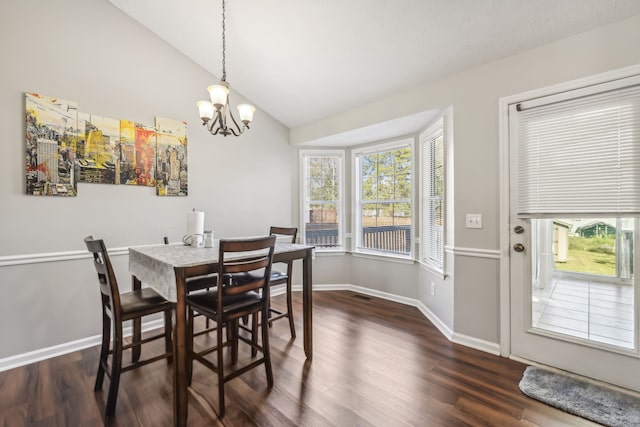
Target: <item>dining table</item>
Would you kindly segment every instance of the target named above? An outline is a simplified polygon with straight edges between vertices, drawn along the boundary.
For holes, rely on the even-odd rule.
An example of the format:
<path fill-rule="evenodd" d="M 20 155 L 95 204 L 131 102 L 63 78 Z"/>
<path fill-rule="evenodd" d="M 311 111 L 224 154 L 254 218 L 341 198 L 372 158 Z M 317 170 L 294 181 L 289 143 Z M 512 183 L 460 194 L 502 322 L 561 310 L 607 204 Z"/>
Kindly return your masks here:
<path fill-rule="evenodd" d="M 218 273 L 219 240 L 215 240 L 212 247 L 208 248 L 174 244 L 139 246 L 129 248 L 129 271 L 132 276 L 132 287 L 137 290 L 143 285 L 151 287 L 174 305 L 175 317 L 173 337 L 173 409 L 175 426 L 186 426 L 188 414 L 188 392 L 187 377 L 189 358 L 187 351 L 187 329 L 186 278 Z M 306 359 L 311 360 L 313 356 L 312 313 L 312 262 L 315 251 L 315 246 L 281 241 L 276 241 L 273 258 L 273 263 L 302 260 L 303 340 Z M 133 332 L 138 338 L 141 334 L 141 324 L 134 321 Z M 134 359 L 140 358 L 140 346 L 134 349 Z"/>

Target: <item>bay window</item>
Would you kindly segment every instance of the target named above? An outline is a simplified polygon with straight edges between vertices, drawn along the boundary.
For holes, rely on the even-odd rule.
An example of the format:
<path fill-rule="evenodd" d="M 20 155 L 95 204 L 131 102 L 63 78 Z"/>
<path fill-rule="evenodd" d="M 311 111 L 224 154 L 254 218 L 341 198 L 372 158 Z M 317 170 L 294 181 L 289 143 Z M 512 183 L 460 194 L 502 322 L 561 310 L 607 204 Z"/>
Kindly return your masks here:
<path fill-rule="evenodd" d="M 338 150 L 321 151 L 315 150 L 302 150 L 301 154 L 302 198 L 301 235 L 303 243 L 313 245 L 320 251 L 343 250 L 344 246 L 343 225 L 343 201 L 344 151 Z"/>
<path fill-rule="evenodd" d="M 355 168 L 355 194 L 356 198 L 355 215 L 355 252 L 404 257 L 410 258 L 412 254 L 412 166 L 413 139 L 408 139 L 391 143 L 354 150 Z"/>

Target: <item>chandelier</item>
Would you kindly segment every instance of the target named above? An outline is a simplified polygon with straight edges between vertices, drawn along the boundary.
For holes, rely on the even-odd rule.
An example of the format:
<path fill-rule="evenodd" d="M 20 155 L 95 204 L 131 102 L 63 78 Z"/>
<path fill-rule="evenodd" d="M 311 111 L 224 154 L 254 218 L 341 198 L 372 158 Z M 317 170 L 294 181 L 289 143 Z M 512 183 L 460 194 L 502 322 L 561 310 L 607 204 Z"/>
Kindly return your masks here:
<path fill-rule="evenodd" d="M 225 26 L 225 0 L 222 0 L 222 77 L 219 85 L 212 85 L 207 88 L 211 101 L 198 101 L 197 104 L 203 124 L 213 136 L 219 134 L 225 136 L 232 135 L 237 136 L 241 135 L 246 129 L 249 129 L 249 124 L 252 120 L 256 108 L 249 104 L 241 104 L 237 106 L 238 111 L 242 127 L 237 122 L 230 107 L 229 98 L 229 84 L 226 80 L 226 64 L 225 57 L 226 53 Z M 230 118 L 231 122 L 227 119 Z"/>

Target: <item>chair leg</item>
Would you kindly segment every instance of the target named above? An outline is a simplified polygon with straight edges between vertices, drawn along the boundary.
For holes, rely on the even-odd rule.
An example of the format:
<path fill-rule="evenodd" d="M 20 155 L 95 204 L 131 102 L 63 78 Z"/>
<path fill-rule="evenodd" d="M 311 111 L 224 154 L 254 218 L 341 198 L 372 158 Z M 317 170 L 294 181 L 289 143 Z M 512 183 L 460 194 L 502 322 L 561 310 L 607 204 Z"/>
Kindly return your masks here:
<path fill-rule="evenodd" d="M 170 354 L 173 350 L 172 335 L 173 324 L 172 326 L 172 310 L 168 310 L 164 312 L 164 318 L 165 340 L 165 352 Z M 173 360 L 173 355 L 167 358 L 167 364 L 171 364 Z"/>
<path fill-rule="evenodd" d="M 187 335 L 186 343 L 187 365 L 186 370 L 187 385 L 190 386 L 192 382 L 193 363 L 194 359 L 193 354 L 194 324 L 194 312 L 189 309 L 187 316 L 187 323 L 186 327 Z"/>
<path fill-rule="evenodd" d="M 210 327 L 210 321 L 209 317 L 204 316 L 206 317 L 205 324 L 205 329 L 207 329 L 207 331 Z M 206 292 L 209 292 L 210 290 L 210 289 L 208 286 L 206 289 Z"/>
<path fill-rule="evenodd" d="M 262 323 L 261 327 L 262 333 L 262 344 L 264 356 L 265 362 L 264 360 L 268 386 L 272 387 L 274 382 L 273 377 L 271 361 L 270 355 L 269 334 L 267 323 L 269 309 L 266 305 L 262 311 Z"/>
<path fill-rule="evenodd" d="M 122 325 L 120 324 L 114 326 L 114 340 L 112 360 L 110 384 L 109 389 L 105 413 L 107 418 L 110 418 L 114 416 L 116 407 L 119 384 L 122 362 L 123 342 Z"/>
<path fill-rule="evenodd" d="M 225 411 L 224 386 L 224 372 L 223 349 L 223 340 L 221 324 L 220 319 L 218 319 L 217 338 L 217 369 L 218 383 L 219 405 L 219 414 L 220 418 L 224 417 Z M 227 323 L 227 329 L 231 326 Z"/>
<path fill-rule="evenodd" d="M 238 359 L 239 324 L 239 320 L 235 319 L 227 323 L 227 328 L 228 326 L 230 332 L 229 334 L 229 338 L 231 346 L 231 363 L 235 365 L 237 363 Z"/>
<path fill-rule="evenodd" d="M 273 326 L 273 322 L 270 320 L 272 316 L 272 313 L 270 309 L 271 307 L 270 288 L 268 288 L 267 299 L 268 314 L 268 320 L 269 318 L 268 324 L 269 328 Z"/>
<path fill-rule="evenodd" d="M 252 316 L 252 320 L 251 339 L 252 343 L 253 343 L 251 351 L 251 356 L 255 358 L 257 354 L 257 350 L 256 346 L 258 345 L 258 313 L 253 313 Z"/>
<path fill-rule="evenodd" d="M 287 310 L 287 315 L 289 322 L 290 329 L 291 333 L 291 337 L 295 339 L 296 335 L 293 316 L 292 298 L 291 283 L 291 278 L 289 275 L 286 286 Z"/>
<path fill-rule="evenodd" d="M 94 390 L 97 391 L 101 390 L 102 388 L 105 372 L 105 366 L 107 362 L 109 350 L 110 343 L 111 327 L 111 320 L 106 314 L 103 308 L 103 325 L 101 345 L 99 360 L 98 365 L 98 371 L 96 377 L 96 381 L 94 386 Z"/>

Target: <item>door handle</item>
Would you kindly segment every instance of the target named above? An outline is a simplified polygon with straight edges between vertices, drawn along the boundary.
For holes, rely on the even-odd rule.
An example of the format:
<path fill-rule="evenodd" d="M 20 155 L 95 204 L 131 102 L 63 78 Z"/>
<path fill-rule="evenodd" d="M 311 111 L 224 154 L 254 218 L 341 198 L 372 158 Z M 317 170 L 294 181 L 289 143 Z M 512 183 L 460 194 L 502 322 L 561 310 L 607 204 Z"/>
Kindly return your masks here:
<path fill-rule="evenodd" d="M 516 243 L 518 244 L 514 244 L 513 249 L 517 252 L 523 252 L 525 249 L 524 245 L 520 243 Z"/>

